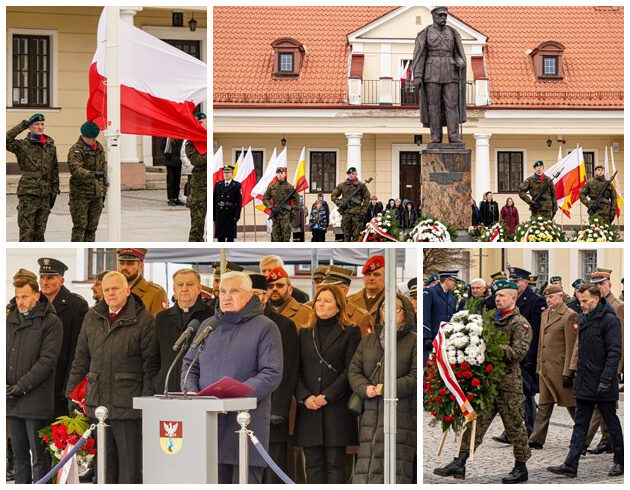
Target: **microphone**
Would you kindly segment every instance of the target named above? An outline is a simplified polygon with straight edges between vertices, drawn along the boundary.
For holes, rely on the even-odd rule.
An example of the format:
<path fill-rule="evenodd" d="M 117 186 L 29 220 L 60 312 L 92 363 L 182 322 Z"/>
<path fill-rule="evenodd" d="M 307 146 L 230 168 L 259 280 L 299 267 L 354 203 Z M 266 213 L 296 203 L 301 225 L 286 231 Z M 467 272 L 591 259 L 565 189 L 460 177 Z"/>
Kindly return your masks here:
<path fill-rule="evenodd" d="M 187 328 L 185 330 L 180 336 L 174 344 L 172 348 L 174 351 L 178 351 L 184 342 L 188 340 L 191 336 L 195 334 L 200 324 L 199 320 L 193 318 L 189 323 Z"/>
<path fill-rule="evenodd" d="M 196 349 L 208 336 L 213 330 L 213 328 L 211 325 L 207 325 L 203 330 L 199 336 L 192 342 L 191 347 L 192 349 Z"/>

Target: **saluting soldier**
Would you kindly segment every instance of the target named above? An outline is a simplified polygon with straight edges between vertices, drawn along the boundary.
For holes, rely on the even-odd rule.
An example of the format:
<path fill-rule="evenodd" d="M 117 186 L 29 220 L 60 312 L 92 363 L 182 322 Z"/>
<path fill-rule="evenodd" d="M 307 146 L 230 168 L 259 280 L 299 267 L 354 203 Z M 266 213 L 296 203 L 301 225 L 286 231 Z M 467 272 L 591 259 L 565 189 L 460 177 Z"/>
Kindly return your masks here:
<path fill-rule="evenodd" d="M 224 179 L 219 181 L 215 184 L 213 195 L 213 220 L 215 223 L 215 236 L 219 242 L 233 242 L 237 235 L 237 223 L 240 218 L 242 203 L 242 196 L 241 183 L 232 179 L 234 167 L 226 164 L 223 169 Z"/>
<path fill-rule="evenodd" d="M 607 182 L 605 175 L 605 168 L 601 165 L 597 165 L 594 171 L 595 175 L 584 184 L 580 191 L 580 200 L 588 209 L 592 206 L 599 196 Z M 616 216 L 617 200 L 617 195 L 614 187 L 611 183 L 603 193 L 602 198 L 595 213 L 609 224 L 611 224 Z"/>
<path fill-rule="evenodd" d="M 191 225 L 188 242 L 202 242 L 203 238 L 207 211 L 207 153 L 201 155 L 191 141 L 187 141 L 185 147 L 186 155 L 193 167 L 191 175 L 191 193 L 187 200 L 186 204 L 190 209 L 191 221 Z M 202 127 L 207 128 L 207 121 L 206 114 L 202 112 L 198 112 L 194 114 Z"/>
<path fill-rule="evenodd" d="M 41 114 L 34 114 L 28 121 L 24 120 L 6 132 L 6 149 L 16 155 L 18 164 L 22 173 L 17 190 L 18 204 L 17 208 L 18 214 L 19 242 L 43 242 L 48 218 L 59 193 L 59 173 L 56 149 L 53 139 L 44 133 L 44 125 L 45 117 Z M 30 130 L 26 138 L 19 140 L 15 138 L 26 129 Z"/>
<path fill-rule="evenodd" d="M 117 249 L 118 259 L 118 272 L 124 275 L 128 282 L 132 292 L 141 298 L 147 310 L 154 316 L 168 307 L 166 292 L 160 285 L 146 280 L 142 276 L 147 249 L 139 248 L 122 248 Z"/>
<path fill-rule="evenodd" d="M 291 239 L 291 222 L 293 217 L 299 210 L 299 201 L 298 196 L 293 185 L 287 182 L 287 171 L 286 167 L 278 167 L 276 170 L 277 182 L 268 187 L 263 197 L 263 204 L 271 210 L 278 206 L 282 205 L 282 209 L 279 209 L 272 219 L 272 231 L 271 240 L 275 242 L 289 242 Z"/>
<path fill-rule="evenodd" d="M 549 177 L 544 174 L 544 162 L 538 159 L 533 165 L 535 173 L 520 184 L 518 191 L 519 197 L 529 205 L 532 216 L 542 216 L 547 219 L 553 219 L 557 210 L 557 201 L 555 189 L 553 182 Z M 533 199 L 538 200 L 531 209 Z"/>
<path fill-rule="evenodd" d="M 505 373 L 497 382 L 497 393 L 493 406 L 478 415 L 475 442 L 475 450 L 483 441 L 484 436 L 496 415 L 500 415 L 513 450 L 515 465 L 512 471 L 501 482 L 507 484 L 524 482 L 528 480 L 526 462 L 531 456 L 524 423 L 522 380 L 519 365 L 528 351 L 532 338 L 531 327 L 516 305 L 517 287 L 515 283 L 501 279 L 493 284 L 492 289 L 498 310 L 494 319 L 497 330 L 507 335 L 508 344 L 502 346 L 506 363 Z M 441 476 L 451 476 L 461 479 L 465 478 L 465 463 L 469 456 L 471 430 L 465 430 L 458 456 L 446 466 L 434 469 L 434 474 Z"/>
<path fill-rule="evenodd" d="M 370 203 L 370 193 L 365 184 L 358 180 L 357 175 L 357 171 L 355 167 L 349 167 L 347 171 L 347 179 L 343 182 L 336 186 L 331 195 L 331 200 L 337 205 L 338 209 L 342 216 L 341 226 L 344 237 L 344 241 L 358 241 L 360 234 L 363 229 L 364 225 L 363 219 Z M 342 204 L 355 190 L 359 189 L 353 199 L 342 209 Z"/>
<path fill-rule="evenodd" d="M 563 300 L 564 292 L 559 284 L 551 284 L 543 291 L 549 308 L 542 315 L 538 348 L 537 369 L 539 380 L 540 393 L 537 412 L 533 431 L 529 439 L 529 447 L 535 449 L 542 449 L 545 443 L 551 416 L 555 405 L 567 408 L 570 416 L 574 420 L 575 412 L 575 400 L 572 393 L 572 377 L 570 371 L 570 364 L 578 328 L 577 313 L 568 307 Z"/>
<path fill-rule="evenodd" d="M 96 139 L 100 132 L 99 127 L 94 122 L 88 121 L 81 126 L 81 135 L 75 144 L 71 146 L 68 155 L 68 163 L 71 175 L 70 180 L 69 206 L 73 224 L 71 242 L 94 242 L 96 232 L 103 207 L 106 193 L 106 181 L 107 163 L 104 148 Z"/>

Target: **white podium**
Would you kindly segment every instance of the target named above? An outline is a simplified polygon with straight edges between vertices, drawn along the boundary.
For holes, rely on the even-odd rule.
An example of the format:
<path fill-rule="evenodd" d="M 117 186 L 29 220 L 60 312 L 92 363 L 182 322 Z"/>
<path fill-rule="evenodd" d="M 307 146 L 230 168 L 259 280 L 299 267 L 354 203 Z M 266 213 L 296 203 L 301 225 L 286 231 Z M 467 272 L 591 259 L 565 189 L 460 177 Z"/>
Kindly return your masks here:
<path fill-rule="evenodd" d="M 187 399 L 156 397 L 137 397 L 133 399 L 133 407 L 142 410 L 143 458 L 143 483 L 218 483 L 218 415 L 227 412 L 236 412 L 232 415 L 236 418 L 237 412 L 256 409 L 256 398 L 239 398 L 223 399 L 196 397 Z"/>

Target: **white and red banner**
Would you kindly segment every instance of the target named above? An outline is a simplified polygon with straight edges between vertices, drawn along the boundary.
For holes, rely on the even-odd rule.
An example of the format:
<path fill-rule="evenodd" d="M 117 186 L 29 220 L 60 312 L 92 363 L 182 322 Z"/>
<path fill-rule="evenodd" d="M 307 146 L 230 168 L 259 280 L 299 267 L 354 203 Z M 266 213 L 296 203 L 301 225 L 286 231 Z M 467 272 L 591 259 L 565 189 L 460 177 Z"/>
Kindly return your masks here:
<path fill-rule="evenodd" d="M 119 20 L 118 31 L 118 58 L 121 106 L 121 133 L 191 140 L 199 152 L 206 154 L 207 148 L 207 130 L 201 126 L 194 116 L 195 106 L 206 100 L 207 80 L 207 68 L 206 64 L 134 26 Z M 106 129 L 107 123 L 106 33 L 106 9 L 103 9 L 98 25 L 96 49 L 89 72 L 89 98 L 87 104 L 87 120 L 93 121 L 102 129 Z"/>
<path fill-rule="evenodd" d="M 574 203 L 578 201 L 580 190 L 586 182 L 586 174 L 584 157 L 582 149 L 579 146 L 544 172 L 549 178 L 553 179 L 558 206 L 568 218 L 570 216 L 570 209 Z M 559 172 L 557 179 L 553 176 Z"/>
<path fill-rule="evenodd" d="M 256 183 L 256 176 L 252 151 L 250 146 L 245 154 L 242 150 L 237 167 L 235 170 L 234 179 L 235 180 L 241 183 L 242 199 L 242 207 L 244 207 L 253 200 L 252 191 Z"/>
<path fill-rule="evenodd" d="M 80 484 L 78 469 L 77 458 L 76 453 L 62 468 L 58 470 L 57 475 L 56 484 Z M 63 459 L 74 447 L 74 445 L 68 443 L 62 454 L 61 459 Z"/>
<path fill-rule="evenodd" d="M 224 179 L 223 172 L 224 163 L 223 160 L 223 148 L 221 145 L 214 155 L 213 160 L 213 172 L 212 170 L 213 177 L 213 181 L 212 188 L 214 189 L 216 182 Z"/>

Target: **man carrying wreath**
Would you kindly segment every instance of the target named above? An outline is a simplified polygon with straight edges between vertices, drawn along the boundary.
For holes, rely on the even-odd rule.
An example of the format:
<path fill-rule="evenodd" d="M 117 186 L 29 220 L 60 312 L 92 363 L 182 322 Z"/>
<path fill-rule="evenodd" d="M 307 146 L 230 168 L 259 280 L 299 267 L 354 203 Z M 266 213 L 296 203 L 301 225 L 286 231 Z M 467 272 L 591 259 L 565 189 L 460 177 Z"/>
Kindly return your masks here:
<path fill-rule="evenodd" d="M 528 351 L 532 337 L 531 326 L 521 314 L 516 306 L 517 292 L 516 283 L 501 279 L 491 285 L 497 308 L 494 319 L 497 330 L 505 334 L 509 343 L 503 346 L 505 364 L 505 373 L 497 384 L 497 396 L 493 407 L 486 412 L 480 413 L 478 418 L 474 447 L 478 447 L 497 413 L 500 415 L 510 442 L 513 446 L 515 465 L 511 472 L 502 479 L 502 483 L 520 483 L 528 480 L 526 462 L 531 455 L 524 423 L 524 398 L 519 364 Z M 449 465 L 434 469 L 434 474 L 441 476 L 452 476 L 458 479 L 465 479 L 465 464 L 469 454 L 471 431 L 465 430 L 459 454 Z"/>

